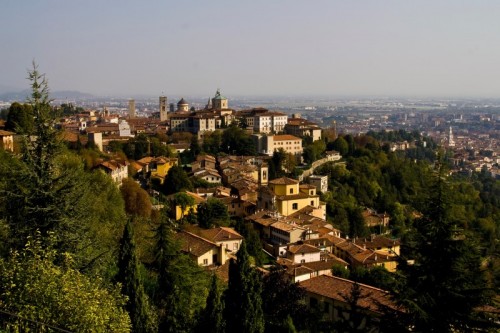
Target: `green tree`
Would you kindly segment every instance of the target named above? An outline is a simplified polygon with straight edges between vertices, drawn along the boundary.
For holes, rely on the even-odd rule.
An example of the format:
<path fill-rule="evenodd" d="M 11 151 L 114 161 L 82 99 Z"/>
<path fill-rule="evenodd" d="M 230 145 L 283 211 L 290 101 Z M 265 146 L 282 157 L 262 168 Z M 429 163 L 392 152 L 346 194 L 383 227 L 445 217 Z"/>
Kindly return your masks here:
<path fill-rule="evenodd" d="M 13 102 L 9 108 L 6 124 L 6 129 L 15 131 L 20 134 L 26 134 L 31 133 L 34 127 L 34 119 L 33 108 L 32 104 L 21 104 L 17 102 Z"/>
<path fill-rule="evenodd" d="M 206 228 L 210 228 L 214 226 L 227 226 L 229 223 L 229 215 L 227 207 L 222 201 L 216 198 L 210 198 L 205 202 L 200 204 L 198 210 L 198 223 L 201 227 Z"/>
<path fill-rule="evenodd" d="M 186 173 L 181 166 L 174 166 L 169 169 L 166 178 L 161 188 L 163 193 L 167 195 L 179 192 L 183 190 L 187 190 L 192 191 L 192 185 Z"/>
<path fill-rule="evenodd" d="M 11 171 L 7 192 L 4 198 L 7 204 L 6 220 L 9 225 L 13 245 L 19 249 L 25 244 L 27 236 L 38 230 L 45 236 L 53 230 L 59 239 L 64 250 L 74 249 L 78 242 L 77 232 L 83 230 L 76 224 L 78 219 L 87 214 L 81 209 L 81 200 L 87 190 L 75 176 L 82 171 L 78 168 L 65 167 L 65 163 L 73 163 L 62 155 L 62 147 L 56 128 L 57 114 L 50 105 L 47 82 L 44 75 L 39 73 L 35 63 L 32 70 L 28 72 L 31 83 L 32 93 L 29 102 L 32 108 L 34 120 L 34 127 L 24 138 L 22 153 L 22 159 L 23 163 L 19 169 Z"/>
<path fill-rule="evenodd" d="M 231 155 L 244 155 L 248 156 L 256 154 L 256 150 L 255 145 L 252 139 L 248 133 L 243 129 L 239 127 L 235 124 L 231 124 L 230 126 L 223 131 L 222 137 L 221 150 Z"/>
<path fill-rule="evenodd" d="M 158 274 L 158 281 L 154 299 L 159 310 L 159 332 L 188 332 L 192 330 L 195 322 L 195 315 L 205 307 L 209 281 L 207 273 L 201 268 L 187 255 L 180 252 L 180 244 L 175 238 L 174 234 L 171 228 L 172 222 L 168 220 L 162 220 L 155 232 L 155 259 L 154 266 Z"/>
<path fill-rule="evenodd" d="M 298 330 L 305 328 L 304 323 L 308 313 L 304 300 L 305 296 L 305 292 L 298 285 L 293 283 L 287 278 L 285 270 L 280 267 L 271 267 L 271 272 L 263 277 L 263 282 L 262 301 L 265 320 L 265 327 L 267 332 L 288 332 L 290 322 L 299 324 Z"/>
<path fill-rule="evenodd" d="M 346 156 L 349 150 L 349 143 L 342 137 L 338 137 L 329 148 L 330 150 L 330 148 L 339 152 L 341 156 Z"/>
<path fill-rule="evenodd" d="M 334 264 L 332 268 L 332 274 L 335 276 L 346 279 L 349 279 L 350 273 L 349 275 L 349 270 L 345 268 L 345 266 L 341 264 Z"/>
<path fill-rule="evenodd" d="M 151 332 L 156 331 L 156 321 L 144 290 L 142 279 L 139 270 L 139 263 L 136 254 L 136 250 L 132 227 L 130 220 L 127 221 L 120 244 L 120 249 L 118 261 L 118 268 L 117 281 L 121 283 L 122 287 L 122 294 L 126 295 L 128 298 L 125 308 L 129 314 L 132 324 L 132 330 L 137 333 L 146 332 Z"/>
<path fill-rule="evenodd" d="M 151 214 L 152 208 L 152 204 L 149 196 L 147 192 L 143 189 L 133 179 L 127 178 L 124 179 L 120 188 L 121 193 L 125 203 L 125 209 L 128 215 L 140 217 L 149 218 Z"/>
<path fill-rule="evenodd" d="M 205 136 L 203 142 L 203 150 L 205 153 L 214 155 L 218 154 L 221 148 L 222 140 L 222 135 L 221 131 L 217 130 L 208 135 Z"/>
<path fill-rule="evenodd" d="M 224 302 L 222 298 L 222 293 L 220 289 L 217 277 L 214 273 L 212 276 L 210 288 L 208 296 L 206 302 L 206 306 L 201 313 L 200 318 L 198 322 L 197 329 L 198 332 L 216 333 L 223 333 L 225 326 L 225 321 L 223 316 L 224 306 Z"/>
<path fill-rule="evenodd" d="M 187 208 L 192 206 L 196 203 L 195 202 L 194 198 L 183 192 L 178 192 L 180 193 L 175 193 L 171 199 L 170 199 L 174 207 L 179 206 L 181 210 L 181 219 L 184 219 L 185 214 Z M 190 214 L 188 215 L 191 215 L 191 211 Z"/>
<path fill-rule="evenodd" d="M 269 179 L 271 180 L 277 178 L 283 177 L 285 174 L 284 170 L 283 172 L 283 167 L 285 163 L 287 158 L 287 154 L 284 149 L 280 148 L 280 149 L 274 151 L 273 154 L 271 161 L 270 159 L 269 168 Z"/>
<path fill-rule="evenodd" d="M 237 260 L 231 259 L 229 269 L 229 281 L 225 296 L 225 316 L 227 323 L 227 331 L 232 332 L 246 332 L 251 333 L 264 331 L 265 322 L 262 307 L 262 299 L 261 295 L 262 289 L 262 284 L 261 279 L 255 269 L 251 267 L 246 247 L 245 241 L 243 241 L 237 255 Z"/>
<path fill-rule="evenodd" d="M 402 261 L 398 267 L 398 283 L 394 291 L 395 299 L 408 310 L 402 317 L 417 332 L 437 332 L 468 331 L 475 327 L 474 309 L 487 301 L 486 285 L 481 267 L 481 261 L 478 251 L 478 247 L 471 235 L 462 228 L 460 222 L 451 218 L 450 203 L 450 190 L 448 184 L 443 175 L 443 169 L 441 165 L 434 178 L 434 184 L 422 208 L 423 216 L 416 221 L 406 240 L 408 258 L 414 260 L 414 265 L 409 265 L 406 261 Z"/>
<path fill-rule="evenodd" d="M 20 252 L 14 251 L 7 260 L 0 259 L 0 310 L 15 314 L 19 317 L 76 332 L 130 332 L 130 319 L 123 307 L 126 301 L 125 297 L 120 294 L 119 286 L 109 289 L 104 288 L 105 283 L 98 277 L 90 278 L 72 267 L 72 256 L 66 253 L 61 255 L 62 259 L 57 259 L 58 253 L 45 244 L 55 241 L 51 232 L 44 238 L 40 233 L 36 233 L 34 237 L 29 236 L 26 247 Z M 23 320 L 16 320 L 9 325 L 11 331 L 28 331 Z M 53 264 L 56 259 L 63 262 L 62 267 Z"/>

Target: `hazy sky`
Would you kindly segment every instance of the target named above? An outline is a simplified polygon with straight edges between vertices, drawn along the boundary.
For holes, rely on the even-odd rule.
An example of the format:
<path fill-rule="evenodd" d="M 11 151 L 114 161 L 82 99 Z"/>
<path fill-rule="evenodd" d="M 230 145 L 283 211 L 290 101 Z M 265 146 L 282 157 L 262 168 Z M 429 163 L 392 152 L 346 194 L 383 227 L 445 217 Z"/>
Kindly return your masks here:
<path fill-rule="evenodd" d="M 101 95 L 116 94 L 131 96 L 135 94 L 198 95 L 211 96 L 219 86 L 224 95 L 324 95 L 445 96 L 500 97 L 500 0 L 441 0 L 437 1 L 375 0 L 356 1 L 316 0 L 187 1 L 67 0 L 2 0 L 0 4 L 0 85 L 27 88 L 26 72 L 33 58 L 47 75 L 52 90 L 77 90 Z"/>

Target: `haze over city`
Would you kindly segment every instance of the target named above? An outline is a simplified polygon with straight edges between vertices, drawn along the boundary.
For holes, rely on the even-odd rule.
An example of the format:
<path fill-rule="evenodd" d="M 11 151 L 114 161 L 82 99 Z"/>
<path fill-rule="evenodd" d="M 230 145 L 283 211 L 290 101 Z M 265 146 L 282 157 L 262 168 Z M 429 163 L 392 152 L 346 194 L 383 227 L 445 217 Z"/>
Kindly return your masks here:
<path fill-rule="evenodd" d="M 221 87 L 226 95 L 349 96 L 484 97 L 498 98 L 500 83 L 500 3 L 496 1 L 372 1 L 251 1 L 245 3 L 230 1 L 150 1 L 144 2 L 122 1 L 8 1 L 2 1 L 0 39 L 4 49 L 0 54 L 0 90 L 7 92 L 26 88 L 26 70 L 34 59 L 48 76 L 52 90 L 73 90 L 100 95 L 135 96 L 139 94 L 157 96 L 162 93 L 169 95 L 211 96 L 217 87 Z"/>

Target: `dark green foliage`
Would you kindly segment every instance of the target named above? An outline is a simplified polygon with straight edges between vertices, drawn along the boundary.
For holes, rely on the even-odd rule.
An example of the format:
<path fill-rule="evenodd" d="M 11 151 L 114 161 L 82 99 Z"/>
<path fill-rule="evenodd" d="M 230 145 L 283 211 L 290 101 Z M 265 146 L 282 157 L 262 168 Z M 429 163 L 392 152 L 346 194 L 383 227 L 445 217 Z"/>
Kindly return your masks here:
<path fill-rule="evenodd" d="M 231 259 L 229 269 L 229 281 L 228 288 L 225 295 L 225 310 L 224 315 L 227 322 L 227 332 L 245 332 L 252 333 L 263 332 L 265 326 L 261 295 L 262 289 L 262 284 L 260 276 L 250 265 L 248 253 L 247 253 L 245 241 L 243 241 L 237 255 L 237 260 Z"/>
<path fill-rule="evenodd" d="M 179 192 L 183 190 L 187 190 L 191 191 L 193 188 L 191 182 L 188 177 L 186 173 L 181 166 L 174 166 L 169 169 L 166 178 L 161 188 L 162 192 L 167 195 Z"/>
<path fill-rule="evenodd" d="M 285 150 L 280 148 L 274 152 L 269 164 L 269 180 L 282 177 L 285 176 L 285 172 L 283 169 L 285 163 L 287 158 L 287 154 L 286 154 Z"/>
<path fill-rule="evenodd" d="M 203 144 L 203 151 L 208 154 L 215 155 L 216 155 L 220 152 L 221 148 L 222 140 L 222 136 L 221 131 L 217 130 L 208 135 L 208 134 L 204 137 Z"/>
<path fill-rule="evenodd" d="M 139 263 L 136 254 L 136 250 L 132 227 L 130 220 L 126 224 L 120 244 L 120 249 L 118 261 L 118 273 L 116 277 L 117 281 L 122 284 L 122 294 L 128 296 L 128 300 L 125 307 L 130 316 L 133 332 L 141 333 L 142 332 L 151 332 L 156 331 L 156 323 L 149 305 L 144 289 L 138 267 Z"/>
<path fill-rule="evenodd" d="M 415 265 L 409 265 L 403 261 L 399 266 L 399 283 L 395 291 L 395 298 L 409 311 L 404 319 L 414 326 L 416 331 L 429 332 L 450 332 L 456 330 L 468 330 L 474 327 L 474 308 L 485 303 L 486 299 L 486 287 L 477 246 L 470 233 L 466 232 L 455 219 L 451 218 L 449 185 L 443 180 L 442 169 L 434 178 L 434 185 L 430 192 L 423 211 L 424 215 L 414 223 L 414 228 L 410 232 L 407 239 L 408 257 L 415 260 Z"/>
<path fill-rule="evenodd" d="M 349 145 L 347 141 L 342 137 L 338 137 L 335 141 L 329 144 L 328 145 L 327 149 L 332 150 L 338 151 L 339 152 L 341 156 L 346 156 L 349 150 Z"/>
<path fill-rule="evenodd" d="M 7 130 L 11 130 L 16 132 L 20 134 L 28 134 L 32 132 L 35 125 L 34 115 L 33 108 L 33 104 L 29 103 L 22 104 L 15 102 L 10 105 L 6 123 L 5 125 Z"/>
<path fill-rule="evenodd" d="M 350 273 L 348 269 L 343 265 L 339 264 L 334 264 L 332 268 L 332 274 L 335 276 L 342 278 L 349 279 L 350 275 Z"/>
<path fill-rule="evenodd" d="M 303 290 L 296 284 L 290 282 L 285 273 L 284 269 L 274 266 L 269 273 L 263 277 L 263 283 L 262 300 L 265 322 L 266 332 L 286 332 L 296 325 L 300 329 L 305 329 L 304 324 L 308 315 L 308 311 L 304 302 L 305 294 Z"/>
<path fill-rule="evenodd" d="M 206 302 L 206 306 L 201 313 L 200 317 L 198 322 L 196 331 L 206 333 L 221 333 L 225 332 L 225 319 L 223 316 L 224 306 L 224 302 L 222 298 L 222 293 L 220 289 L 218 280 L 215 274 L 212 276 L 210 288 Z"/>
<path fill-rule="evenodd" d="M 60 113 L 64 116 L 69 116 L 74 115 L 80 113 L 85 110 L 81 107 L 76 107 L 71 103 L 65 104 L 67 103 L 64 103 L 59 106 L 60 110 Z"/>
<path fill-rule="evenodd" d="M 236 219 L 235 227 L 236 231 L 244 237 L 248 254 L 254 258 L 255 265 L 260 266 L 263 264 L 266 258 L 266 255 L 263 250 L 262 245 L 259 234 L 252 226 L 251 223 L 246 223 L 241 219 Z"/>
<path fill-rule="evenodd" d="M 228 226 L 229 222 L 229 215 L 227 207 L 223 202 L 216 198 L 210 198 L 205 202 L 201 203 L 198 208 L 198 223 L 200 227 L 206 228 L 210 228 L 216 226 Z"/>
<path fill-rule="evenodd" d="M 348 209 L 349 231 L 349 236 L 353 238 L 356 237 L 365 237 L 369 235 L 369 231 L 366 225 L 363 217 L 361 208 L 357 207 L 352 208 Z"/>
<path fill-rule="evenodd" d="M 351 280 L 361 283 L 377 287 L 384 290 L 391 290 L 393 287 L 395 282 L 394 279 L 394 275 L 387 271 L 384 267 L 380 266 L 369 267 L 371 268 L 359 267 L 351 267 L 348 277 Z"/>
<path fill-rule="evenodd" d="M 250 135 L 246 131 L 232 123 L 227 129 L 225 129 L 222 135 L 221 150 L 226 153 L 232 155 L 241 155 L 248 156 L 256 154 L 256 150 L 255 145 Z"/>
<path fill-rule="evenodd" d="M 167 220 L 163 220 L 158 226 L 155 232 L 155 258 L 154 267 L 158 274 L 158 283 L 154 298 L 156 304 L 159 309 L 159 332 L 188 332 L 192 330 L 195 322 L 195 314 L 199 312 L 205 305 L 206 299 L 206 291 L 209 285 L 209 279 L 207 273 L 192 260 L 188 255 L 184 254 L 179 251 L 180 245 L 174 238 L 174 234 L 171 228 L 172 223 Z"/>
<path fill-rule="evenodd" d="M 310 164 L 317 160 L 321 158 L 326 149 L 326 145 L 324 141 L 322 140 L 318 140 L 304 147 L 303 158 L 304 156 L 304 162 L 308 164 Z"/>
<path fill-rule="evenodd" d="M 27 235 L 32 235 L 38 229 L 44 237 L 50 232 L 55 232 L 61 243 L 61 250 L 75 252 L 79 240 L 77 219 L 87 214 L 82 210 L 82 198 L 86 193 L 87 189 L 81 186 L 81 180 L 76 175 L 81 173 L 81 166 L 62 156 L 62 146 L 58 137 L 58 131 L 54 128 L 58 116 L 49 104 L 48 87 L 44 75 L 40 74 L 35 64 L 33 68 L 29 73 L 32 89 L 32 94 L 29 102 L 31 106 L 35 123 L 32 129 L 27 134 L 36 137 L 34 141 L 25 136 L 22 151 L 22 164 L 17 170 L 10 169 L 9 182 L 5 196 L 6 214 L 5 218 L 10 227 L 12 245 L 18 249 L 25 245 Z"/>

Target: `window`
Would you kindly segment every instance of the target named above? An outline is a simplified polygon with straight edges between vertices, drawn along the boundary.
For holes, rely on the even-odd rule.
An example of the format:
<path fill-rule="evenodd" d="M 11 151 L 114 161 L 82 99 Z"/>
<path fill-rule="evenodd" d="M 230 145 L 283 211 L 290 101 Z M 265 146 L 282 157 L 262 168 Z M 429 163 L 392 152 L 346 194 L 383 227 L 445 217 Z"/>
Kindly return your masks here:
<path fill-rule="evenodd" d="M 305 259 L 303 259 L 302 258 L 301 263 L 305 263 Z"/>
<path fill-rule="evenodd" d="M 298 203 L 293 203 L 292 205 L 292 209 L 297 210 L 298 208 Z"/>
<path fill-rule="evenodd" d="M 237 243 L 233 243 L 233 250 L 238 250 L 238 243 L 236 242 Z"/>
<path fill-rule="evenodd" d="M 293 188 L 290 188 L 290 194 L 293 194 Z"/>
<path fill-rule="evenodd" d="M 310 299 L 310 307 L 313 308 L 317 307 L 318 303 L 318 300 L 316 298 L 312 297 Z"/>
<path fill-rule="evenodd" d="M 203 265 L 208 265 L 208 259 L 203 259 Z"/>
<path fill-rule="evenodd" d="M 324 309 L 323 307 L 324 313 L 329 313 L 330 308 L 330 304 L 328 302 L 324 302 Z"/>
<path fill-rule="evenodd" d="M 312 199 L 311 203 L 311 206 L 314 206 L 314 201 Z"/>

